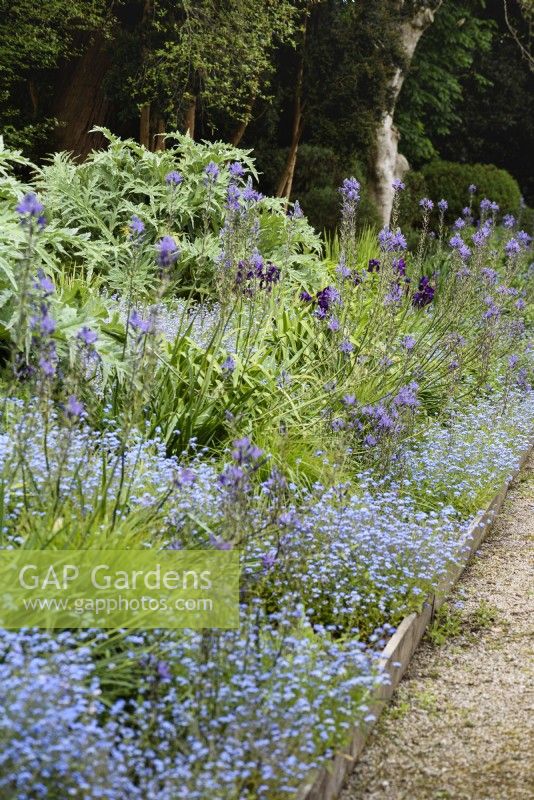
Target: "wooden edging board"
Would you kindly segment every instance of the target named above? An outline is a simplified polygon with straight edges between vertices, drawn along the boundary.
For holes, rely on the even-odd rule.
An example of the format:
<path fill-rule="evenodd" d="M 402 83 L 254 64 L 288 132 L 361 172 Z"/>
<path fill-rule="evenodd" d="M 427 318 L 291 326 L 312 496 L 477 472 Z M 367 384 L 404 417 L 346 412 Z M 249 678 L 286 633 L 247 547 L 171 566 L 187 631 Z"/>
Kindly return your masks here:
<path fill-rule="evenodd" d="M 371 692 L 368 703 L 368 715 L 374 717 L 373 721 L 366 723 L 361 722 L 353 729 L 351 741 L 345 750 L 338 753 L 327 766 L 313 772 L 297 793 L 296 800 L 336 800 L 363 750 L 368 737 L 384 707 L 389 701 L 406 670 L 421 639 L 450 590 L 461 576 L 473 555 L 487 536 L 506 497 L 509 487 L 525 465 L 534 447 L 533 441 L 524 453 L 514 474 L 505 482 L 484 511 L 480 512 L 469 525 L 466 536 L 466 546 L 459 561 L 450 568 L 433 595 L 427 598 L 421 613 L 412 613 L 404 618 L 382 652 L 379 662 L 381 671 L 388 681 L 376 686 Z"/>

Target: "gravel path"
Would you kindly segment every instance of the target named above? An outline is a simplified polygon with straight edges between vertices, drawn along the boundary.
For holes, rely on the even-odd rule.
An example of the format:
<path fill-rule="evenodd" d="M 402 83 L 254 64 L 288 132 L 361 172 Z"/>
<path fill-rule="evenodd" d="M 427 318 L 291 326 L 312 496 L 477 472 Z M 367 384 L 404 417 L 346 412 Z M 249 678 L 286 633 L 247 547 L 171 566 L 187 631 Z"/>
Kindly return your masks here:
<path fill-rule="evenodd" d="M 380 720 L 341 800 L 534 800 L 534 457 L 522 478 L 511 491 L 492 532 L 477 554 L 439 615 L 431 634 L 420 646 L 390 706 Z"/>

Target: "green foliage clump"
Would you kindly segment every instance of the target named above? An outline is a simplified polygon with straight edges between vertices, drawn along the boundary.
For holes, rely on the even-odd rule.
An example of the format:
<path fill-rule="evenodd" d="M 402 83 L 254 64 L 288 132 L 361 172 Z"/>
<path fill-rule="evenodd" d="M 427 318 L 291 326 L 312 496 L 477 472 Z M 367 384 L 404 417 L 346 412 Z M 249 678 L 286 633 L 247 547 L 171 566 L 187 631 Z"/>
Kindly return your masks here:
<path fill-rule="evenodd" d="M 534 208 L 527 206 L 522 209 L 520 215 L 520 224 L 522 228 L 532 235 L 534 234 Z"/>
<path fill-rule="evenodd" d="M 318 230 L 334 231 L 338 225 L 341 200 L 338 188 L 348 174 L 357 178 L 361 185 L 361 199 L 358 212 L 358 229 L 362 230 L 369 227 L 379 227 L 380 223 L 378 213 L 369 192 L 365 170 L 359 161 L 355 159 L 348 161 L 331 147 L 309 144 L 302 144 L 299 149 L 294 179 L 292 196 L 299 201 L 310 223 Z M 277 179 L 283 168 L 288 152 L 287 148 L 262 153 L 257 161 L 263 173 L 262 180 L 268 191 L 274 191 Z"/>
<path fill-rule="evenodd" d="M 77 231 L 76 250 L 67 245 L 61 254 L 64 270 L 70 264 L 74 273 L 83 266 L 84 274 L 97 276 L 113 290 L 123 290 L 132 255 L 128 224 L 133 214 L 137 215 L 145 224 L 144 243 L 155 245 L 157 239 L 167 233 L 174 236 L 181 251 L 179 288 L 187 293 L 193 285 L 214 290 L 214 267 L 221 250 L 220 232 L 224 223 L 227 189 L 230 177 L 226 166 L 235 161 L 241 162 L 246 173 L 252 178 L 257 175 L 250 153 L 220 142 L 200 144 L 181 134 L 168 135 L 168 150 L 152 153 L 132 140 L 123 141 L 104 129 L 100 129 L 109 140 L 108 150 L 93 152 L 84 163 L 78 164 L 68 154 L 60 153 L 38 172 L 37 186 L 44 199 L 49 217 L 54 224 Z M 276 263 L 284 262 L 286 274 L 302 284 L 315 284 L 320 272 L 321 240 L 305 219 L 296 220 L 292 226 L 291 241 L 288 232 L 289 221 L 284 201 L 276 198 L 264 198 L 258 204 L 262 256 Z M 155 251 L 146 247 L 137 271 L 138 291 L 149 293 L 153 275 Z M 208 187 L 203 170 L 212 161 L 220 168 L 219 178 Z M 176 189 L 166 184 L 165 177 L 170 171 L 180 171 L 184 182 Z"/>
<path fill-rule="evenodd" d="M 436 145 L 438 138 L 447 136 L 453 127 L 462 121 L 463 77 L 468 72 L 481 86 L 488 83 L 473 65 L 477 54 L 490 50 L 495 27 L 492 21 L 480 17 L 480 5 L 471 1 L 457 0 L 457 2 L 444 4 L 436 15 L 435 20 L 419 43 L 396 109 L 396 121 L 402 136 L 402 151 L 415 166 L 439 156 L 439 149 Z"/>
<path fill-rule="evenodd" d="M 487 198 L 499 204 L 501 213 L 508 213 L 517 214 L 520 208 L 521 200 L 521 194 L 519 186 L 514 177 L 504 170 L 490 164 L 464 164 L 442 161 L 434 161 L 424 167 L 422 171 L 426 184 L 429 197 L 436 201 L 443 197 L 448 201 L 449 205 L 448 215 L 450 219 L 460 216 L 463 208 L 467 205 L 469 200 L 468 187 L 473 183 L 477 188 L 477 192 L 475 197 L 479 199 Z"/>
<path fill-rule="evenodd" d="M 254 0 L 233 0 L 223 4 L 210 0 L 182 1 L 164 0 L 157 3 L 152 15 L 143 14 L 137 39 L 144 44 L 138 56 L 141 63 L 131 63 L 132 74 L 126 83 L 137 103 L 154 103 L 164 115 L 170 125 L 180 125 L 188 107 L 197 100 L 201 103 L 204 117 L 209 116 L 212 123 L 214 113 L 224 114 L 234 121 L 248 122 L 253 101 L 268 98 L 269 79 L 274 70 L 273 51 L 278 43 L 292 39 L 297 19 L 297 9 L 291 0 L 280 0 L 274 3 L 258 3 Z"/>
<path fill-rule="evenodd" d="M 421 209 L 419 205 L 419 200 L 427 195 L 427 185 L 424 175 L 418 171 L 410 171 L 404 178 L 405 189 L 400 193 L 399 210 L 399 223 L 404 231 L 417 228 L 420 223 L 421 217 Z"/>
<path fill-rule="evenodd" d="M 16 0 L 8 3 L 2 3 L 0 19 L 0 126 L 10 146 L 31 149 L 48 138 L 55 124 L 55 120 L 46 114 L 54 94 L 54 72 L 62 60 L 78 55 L 81 51 L 90 34 L 96 31 L 107 33 L 109 28 L 108 11 L 109 4 L 104 0 L 51 0 L 44 4 L 37 4 L 30 0 Z"/>

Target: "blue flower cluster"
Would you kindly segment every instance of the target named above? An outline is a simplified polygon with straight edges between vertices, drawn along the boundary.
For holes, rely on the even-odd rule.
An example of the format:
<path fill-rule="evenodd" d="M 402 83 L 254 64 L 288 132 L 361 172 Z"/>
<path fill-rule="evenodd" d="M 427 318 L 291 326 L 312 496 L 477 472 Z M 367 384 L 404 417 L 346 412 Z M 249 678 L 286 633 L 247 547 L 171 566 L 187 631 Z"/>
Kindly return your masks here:
<path fill-rule="evenodd" d="M 90 644 L 105 648 L 108 634 L 93 631 L 52 635 L 36 631 L 0 632 L 0 698 L 3 710 L 0 720 L 0 795 L 19 799 L 79 797 L 112 800 L 233 800 L 242 795 L 243 787 L 259 800 L 293 795 L 306 774 L 318 764 L 318 755 L 329 757 L 339 747 L 357 718 L 366 716 L 365 695 L 377 680 L 370 653 L 357 641 L 335 643 L 326 631 L 312 630 L 299 608 L 267 616 L 258 604 L 243 611 L 241 630 L 224 632 L 142 633 L 125 636 L 120 646 L 137 672 L 138 682 L 133 690 L 106 702 L 97 658 L 92 658 Z M 116 665 L 108 660 L 105 667 L 109 679 Z"/>

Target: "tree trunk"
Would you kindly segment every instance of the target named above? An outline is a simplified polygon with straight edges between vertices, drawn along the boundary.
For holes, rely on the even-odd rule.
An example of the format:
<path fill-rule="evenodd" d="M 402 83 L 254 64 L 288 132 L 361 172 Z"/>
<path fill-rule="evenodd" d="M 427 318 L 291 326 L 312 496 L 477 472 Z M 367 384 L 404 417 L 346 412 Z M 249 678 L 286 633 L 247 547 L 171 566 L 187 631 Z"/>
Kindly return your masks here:
<path fill-rule="evenodd" d="M 245 119 L 241 121 L 233 133 L 230 138 L 230 143 L 235 146 L 239 145 L 242 139 L 248 125 L 250 121 L 255 98 L 253 97 L 247 105 L 246 108 Z"/>
<path fill-rule="evenodd" d="M 28 88 L 31 101 L 32 105 L 32 114 L 34 118 L 37 116 L 38 110 L 38 96 L 36 86 L 34 80 L 28 80 Z"/>
<path fill-rule="evenodd" d="M 237 147 L 240 143 L 242 139 L 248 125 L 248 120 L 241 122 L 230 137 L 230 143 Z"/>
<path fill-rule="evenodd" d="M 103 82 L 111 63 L 107 42 L 102 35 L 96 34 L 91 43 L 82 55 L 63 69 L 54 112 L 60 123 L 56 133 L 57 148 L 72 152 L 74 156 L 84 159 L 92 149 L 105 146 L 105 140 L 101 135 L 88 133 L 96 125 L 103 125 L 107 123 L 110 107 L 102 88 Z"/>
<path fill-rule="evenodd" d="M 307 20 L 307 16 L 304 23 L 302 47 L 297 73 L 295 90 L 294 107 L 292 130 L 292 137 L 289 151 L 285 166 L 279 181 L 276 192 L 276 197 L 286 197 L 289 202 L 291 194 L 293 181 L 297 159 L 298 149 L 304 125 L 304 121 L 302 96 L 304 77 L 304 56 L 306 40 Z"/>
<path fill-rule="evenodd" d="M 165 130 L 165 122 L 163 117 L 158 114 L 155 123 L 155 132 L 153 138 L 153 147 L 152 149 L 156 152 L 165 150 L 165 140 L 164 136 Z"/>
<path fill-rule="evenodd" d="M 303 119 L 302 112 L 300 109 L 295 114 L 292 140 L 287 160 L 276 191 L 276 196 L 290 199 L 294 175 L 297 159 L 298 149 L 303 127 Z"/>
<path fill-rule="evenodd" d="M 140 119 L 139 136 L 140 144 L 149 150 L 150 146 L 150 103 L 145 103 L 140 110 Z"/>
<path fill-rule="evenodd" d="M 389 107 L 384 111 L 377 130 L 375 148 L 375 156 L 371 186 L 373 197 L 383 224 L 387 226 L 390 221 L 394 195 L 393 181 L 398 178 L 402 178 L 408 167 L 406 159 L 398 154 L 399 133 L 394 123 L 394 114 L 397 100 L 419 41 L 427 27 L 433 22 L 435 13 L 441 2 L 435 6 L 419 7 L 412 17 L 406 19 L 400 24 L 399 31 L 400 40 L 405 52 L 405 66 L 395 71 L 388 86 Z M 400 10 L 404 4 L 402 0 Z"/>
<path fill-rule="evenodd" d="M 185 131 L 190 137 L 194 139 L 195 133 L 195 124 L 197 101 L 196 96 L 186 111 L 185 118 Z"/>

